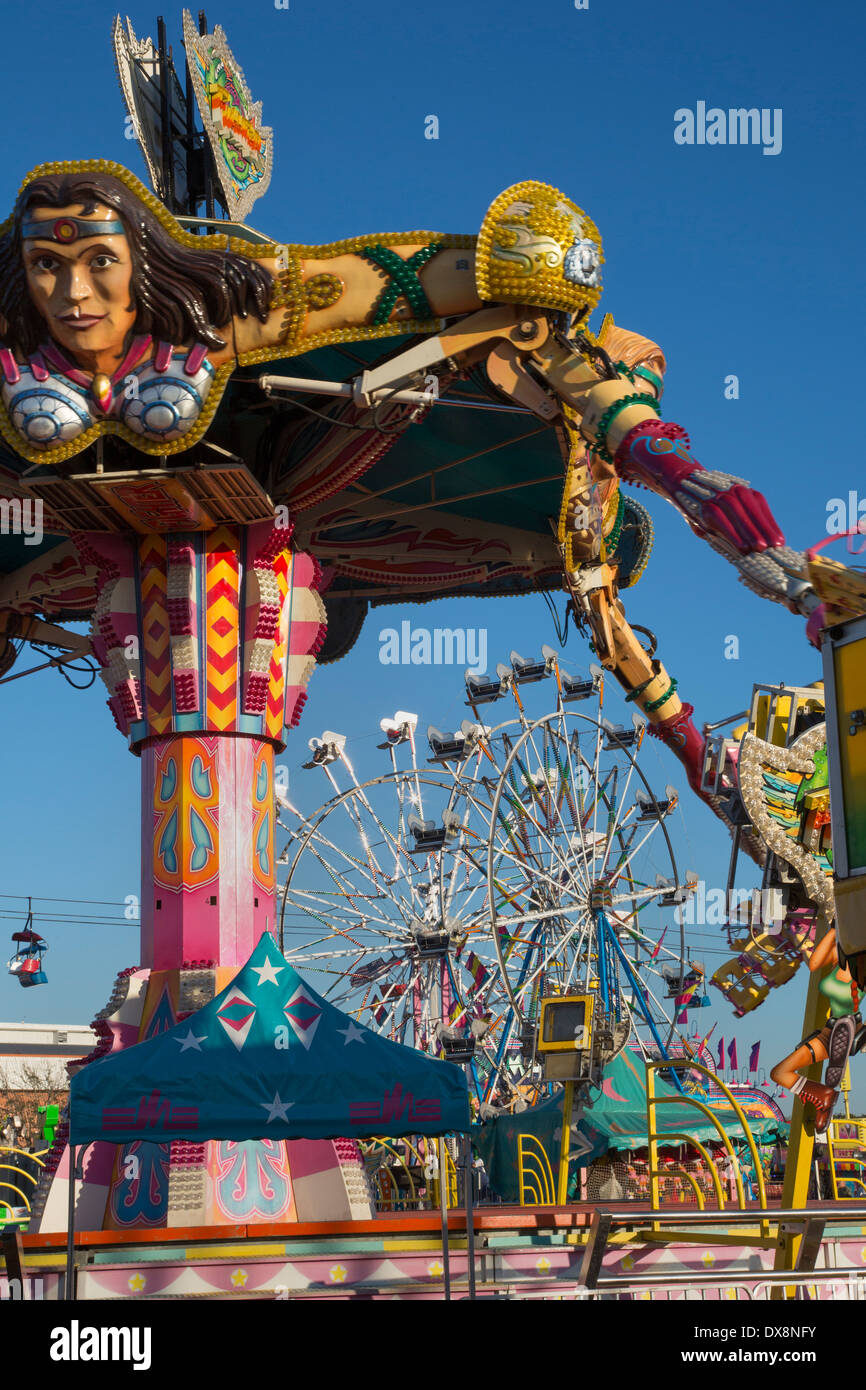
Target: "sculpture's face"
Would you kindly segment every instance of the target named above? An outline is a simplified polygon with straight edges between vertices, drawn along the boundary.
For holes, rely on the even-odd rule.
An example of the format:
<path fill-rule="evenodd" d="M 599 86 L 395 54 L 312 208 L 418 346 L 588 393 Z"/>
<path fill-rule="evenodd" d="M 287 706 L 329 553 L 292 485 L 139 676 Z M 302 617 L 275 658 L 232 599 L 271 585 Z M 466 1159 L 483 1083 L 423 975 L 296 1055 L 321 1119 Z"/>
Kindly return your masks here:
<path fill-rule="evenodd" d="M 133 268 L 129 244 L 124 233 L 82 235 L 82 225 L 88 222 L 117 225 L 117 212 L 99 203 L 85 217 L 79 205 L 61 209 L 35 208 L 29 216 L 23 254 L 26 279 L 32 302 L 45 321 L 51 337 L 73 356 L 115 350 L 119 356 L 137 317 L 131 294 Z M 33 223 L 46 222 L 46 237 L 33 236 Z M 56 228 L 63 237 L 59 240 L 53 234 Z"/>

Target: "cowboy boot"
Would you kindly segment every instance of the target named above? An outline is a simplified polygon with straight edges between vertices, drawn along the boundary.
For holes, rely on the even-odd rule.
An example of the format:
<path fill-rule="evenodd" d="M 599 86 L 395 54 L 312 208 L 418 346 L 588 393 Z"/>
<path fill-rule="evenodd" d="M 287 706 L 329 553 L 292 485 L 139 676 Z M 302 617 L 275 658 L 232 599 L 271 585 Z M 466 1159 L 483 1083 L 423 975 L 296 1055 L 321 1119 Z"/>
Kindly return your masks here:
<path fill-rule="evenodd" d="M 839 1093 L 831 1087 L 815 1082 L 807 1080 L 799 1093 L 800 1100 L 814 1108 L 815 1114 L 814 1128 L 816 1133 L 824 1133 L 828 1128 L 834 1107 Z"/>

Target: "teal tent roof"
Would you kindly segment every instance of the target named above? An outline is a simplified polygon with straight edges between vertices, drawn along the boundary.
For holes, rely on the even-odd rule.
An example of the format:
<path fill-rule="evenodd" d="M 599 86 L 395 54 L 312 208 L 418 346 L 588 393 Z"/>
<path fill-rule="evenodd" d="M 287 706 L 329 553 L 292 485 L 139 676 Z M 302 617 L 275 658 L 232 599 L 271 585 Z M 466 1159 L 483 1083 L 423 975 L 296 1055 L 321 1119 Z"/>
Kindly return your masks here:
<path fill-rule="evenodd" d="M 606 1068 L 601 1092 L 592 1091 L 593 1104 L 584 1110 L 572 1136 L 571 1153 L 573 1167 L 585 1166 L 608 1151 L 641 1149 L 647 1146 L 646 1068 L 642 1058 L 626 1049 Z M 534 1135 L 544 1148 L 554 1171 L 558 1161 L 562 1116 L 563 1094 L 561 1090 L 549 1100 L 520 1114 L 501 1115 L 479 1130 L 473 1130 L 473 1142 L 484 1161 L 493 1187 L 505 1200 L 518 1200 L 517 1145 L 520 1133 Z M 686 1135 L 703 1144 L 722 1141 L 718 1130 L 709 1118 L 657 1075 L 655 1093 L 664 1102 L 656 1110 L 657 1134 Z M 759 1146 L 787 1137 L 788 1125 L 768 1117 L 747 1117 L 751 1132 Z M 733 1110 L 716 1098 L 708 1102 L 729 1138 L 741 1147 L 746 1136 Z M 679 1137 L 668 1140 L 669 1145 L 681 1145 L 684 1141 Z"/>
<path fill-rule="evenodd" d="M 461 1068 L 383 1038 L 346 1016 L 311 989 L 284 959 L 269 934 L 264 935 L 236 979 L 204 1008 L 158 1036 L 84 1067 L 72 1080 L 70 1094 L 70 1143 L 81 1144 L 101 1139 L 113 1142 L 224 1139 L 231 1140 L 430 1135 L 469 1130 L 470 1118 L 466 1080 Z"/>

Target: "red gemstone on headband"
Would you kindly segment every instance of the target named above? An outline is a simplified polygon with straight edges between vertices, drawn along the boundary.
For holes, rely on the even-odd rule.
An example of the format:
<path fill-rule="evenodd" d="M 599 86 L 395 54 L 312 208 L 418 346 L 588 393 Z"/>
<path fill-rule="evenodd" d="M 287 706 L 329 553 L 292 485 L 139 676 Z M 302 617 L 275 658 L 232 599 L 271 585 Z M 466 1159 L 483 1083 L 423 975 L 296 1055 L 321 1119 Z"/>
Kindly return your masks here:
<path fill-rule="evenodd" d="M 57 219 L 53 226 L 53 232 L 55 239 L 61 242 L 72 242 L 78 238 L 78 228 L 76 222 L 68 219 Z"/>

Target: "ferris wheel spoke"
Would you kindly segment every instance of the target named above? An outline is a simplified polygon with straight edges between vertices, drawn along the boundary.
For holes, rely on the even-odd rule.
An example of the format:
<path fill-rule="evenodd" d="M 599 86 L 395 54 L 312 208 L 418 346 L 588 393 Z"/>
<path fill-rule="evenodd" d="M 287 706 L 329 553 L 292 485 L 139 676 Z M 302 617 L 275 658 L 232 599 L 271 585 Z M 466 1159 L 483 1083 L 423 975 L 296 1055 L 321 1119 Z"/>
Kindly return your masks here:
<path fill-rule="evenodd" d="M 344 896 L 351 904 L 351 910 L 343 903 L 335 902 L 329 898 L 324 901 L 317 895 L 311 892 L 297 894 L 296 904 L 306 915 L 342 934 L 348 931 L 376 930 L 389 931 L 395 928 L 394 921 L 378 914 L 368 899 L 364 899 L 358 894 Z M 360 901 L 365 904 L 362 909 L 355 905 Z"/>
<path fill-rule="evenodd" d="M 558 905 L 512 916 L 497 916 L 497 926 L 509 932 L 512 926 L 523 926 L 527 924 L 560 919 L 567 917 L 569 910 L 584 912 L 582 904 L 576 902 L 571 905 Z"/>
<path fill-rule="evenodd" d="M 597 812 L 602 788 L 598 786 L 598 774 L 600 766 L 602 728 L 599 722 L 596 734 L 596 739 L 593 763 L 594 783 L 596 790 L 593 802 L 593 844 L 597 844 Z"/>
<path fill-rule="evenodd" d="M 500 814 L 502 825 L 517 854 L 521 854 L 530 861 L 535 861 L 540 869 L 541 862 L 531 841 L 529 833 L 529 824 L 540 833 L 540 827 L 531 814 L 517 792 L 512 790 L 507 798 L 511 811 L 511 819 L 508 818 L 508 813 Z M 518 834 L 513 833 L 515 824 L 519 830 Z"/>
<path fill-rule="evenodd" d="M 577 978 L 582 960 L 586 959 L 588 965 L 588 953 L 587 949 L 589 933 L 589 923 L 587 922 L 577 941 L 564 987 L 564 993 L 568 993 L 573 979 Z"/>
<path fill-rule="evenodd" d="M 635 910 L 640 911 L 647 907 L 653 900 L 658 898 L 660 891 L 658 885 L 635 888 L 631 891 L 616 893 L 611 893 L 610 901 L 612 905 L 627 904 L 638 905 Z"/>
<path fill-rule="evenodd" d="M 538 833 L 539 839 L 539 848 L 547 850 L 551 857 L 551 864 L 554 857 L 558 858 L 562 863 L 562 854 L 558 851 L 555 826 L 551 826 L 551 817 L 549 811 L 546 816 L 548 822 L 547 826 L 542 826 L 539 818 L 532 816 L 523 808 L 526 815 Z M 530 792 L 536 799 L 543 810 L 543 801 L 535 784 L 535 779 L 524 766 L 524 780 Z M 557 818 L 559 827 L 566 837 L 567 844 L 571 842 L 571 833 L 559 814 Z M 536 754 L 537 761 L 542 762 L 542 775 L 546 774 L 542 758 L 535 747 L 530 733 L 528 737 Z"/>
<path fill-rule="evenodd" d="M 447 917 L 453 906 L 456 895 L 460 894 L 462 912 L 466 914 L 476 893 L 483 888 L 485 881 L 485 870 L 467 844 L 468 839 L 477 842 L 479 846 L 490 839 L 490 820 L 485 818 L 483 807 L 477 799 L 465 796 L 466 804 L 455 846 L 449 850 L 447 860 L 444 852 L 440 857 L 440 878 L 445 880 L 447 864 L 447 888 L 443 896 L 443 915 Z M 461 872 L 473 883 L 471 869 L 476 875 L 470 894 L 466 895 L 459 887 Z M 478 831 L 470 828 L 470 818 L 474 815 L 487 830 L 483 842 Z M 447 810 L 452 810 L 451 801 Z"/>
<path fill-rule="evenodd" d="M 362 955 L 373 954 L 377 951 L 382 951 L 382 946 L 375 946 L 355 948 L 335 949 L 319 952 L 311 952 L 305 948 L 300 951 L 291 953 L 286 957 L 292 965 L 319 960 L 334 960 L 350 958 L 356 961 Z"/>
<path fill-rule="evenodd" d="M 642 848 L 659 828 L 660 823 L 656 820 L 649 827 L 646 834 L 631 851 L 628 857 L 622 864 L 617 867 L 616 876 L 618 879 Z M 612 882 L 617 881 L 614 878 Z"/>
<path fill-rule="evenodd" d="M 529 882 L 541 880 L 547 883 L 557 890 L 561 887 L 560 879 L 542 865 L 540 858 L 536 856 L 535 861 L 531 866 L 520 860 L 515 859 L 515 863 L 519 862 Z M 574 869 L 568 859 L 564 858 L 561 852 L 556 851 L 558 863 L 561 865 L 562 871 L 572 883 L 576 883 L 578 891 L 589 886 L 583 875 L 576 878 Z M 499 846 L 496 853 L 500 859 L 512 857 L 505 846 Z"/>
<path fill-rule="evenodd" d="M 610 849 L 620 823 L 620 810 L 625 807 L 633 774 L 637 765 L 629 758 L 626 780 L 619 803 L 619 809 L 608 837 L 608 846 L 600 872 L 600 876 L 604 875 L 607 864 Z M 633 814 L 637 807 L 635 801 L 623 818 L 623 823 Z"/>
<path fill-rule="evenodd" d="M 550 850 L 550 872 L 553 873 L 553 861 L 554 857 L 563 863 L 563 855 L 559 849 L 554 826 L 550 825 L 551 818 L 548 814 L 548 825 L 545 832 L 545 838 Z M 561 816 L 560 806 L 554 802 L 556 813 L 556 824 L 565 838 L 566 844 L 571 848 L 574 835 Z M 545 785 L 548 785 L 547 778 L 549 763 L 548 756 L 540 756 L 534 742 L 534 730 L 528 736 L 528 740 L 536 754 L 537 760 L 542 761 L 542 768 L 545 775 Z M 588 868 L 586 873 L 578 875 L 585 887 L 589 887 Z M 545 747 L 550 745 L 548 726 L 544 725 Z M 574 872 L 569 861 L 564 864 L 573 878 Z M 577 862 L 582 867 L 585 856 L 581 855 Z M 584 840 L 581 826 L 581 840 Z M 574 856 L 570 855 L 570 860 L 574 861 Z M 557 758 L 557 768 L 560 766 Z"/>
<path fill-rule="evenodd" d="M 586 875 L 588 882 L 589 876 L 589 858 L 583 818 L 583 792 L 582 783 L 584 771 L 587 767 L 579 748 L 579 734 L 575 729 L 574 738 L 566 743 L 569 771 L 572 780 L 576 782 L 577 796 L 577 805 L 572 810 L 573 819 L 580 841 L 581 855 L 583 862 L 587 866 Z M 572 759 L 573 750 L 579 759 L 576 779 Z"/>
<path fill-rule="evenodd" d="M 367 846 L 366 840 L 362 841 L 367 851 L 367 865 L 328 838 L 317 828 L 302 848 L 307 849 L 315 856 L 328 876 L 340 886 L 346 872 L 355 872 L 368 881 L 378 896 L 384 896 L 382 887 L 394 881 L 377 864 L 374 870 L 370 864 L 371 851 Z M 350 868 L 341 872 L 332 866 L 324 856 L 324 850 L 330 851 L 347 864 Z"/>
<path fill-rule="evenodd" d="M 365 795 L 361 792 L 362 803 L 383 838 L 383 845 L 387 843 L 394 860 L 393 876 L 395 880 L 399 877 L 401 864 L 400 854 L 408 858 L 408 852 L 398 837 L 388 832 L 377 816 Z M 356 807 L 353 801 L 345 802 L 346 808 L 357 829 L 362 844 L 368 855 L 368 860 L 374 857 L 367 833 L 361 821 L 360 808 Z M 383 871 L 375 860 L 377 869 L 381 874 Z"/>
<path fill-rule="evenodd" d="M 543 959 L 541 963 L 525 980 L 521 989 L 524 994 L 526 990 L 544 971 L 545 962 Z M 557 944 L 558 951 L 562 951 L 571 940 L 579 928 L 580 923 L 576 923 L 563 937 Z"/>

